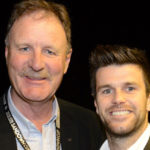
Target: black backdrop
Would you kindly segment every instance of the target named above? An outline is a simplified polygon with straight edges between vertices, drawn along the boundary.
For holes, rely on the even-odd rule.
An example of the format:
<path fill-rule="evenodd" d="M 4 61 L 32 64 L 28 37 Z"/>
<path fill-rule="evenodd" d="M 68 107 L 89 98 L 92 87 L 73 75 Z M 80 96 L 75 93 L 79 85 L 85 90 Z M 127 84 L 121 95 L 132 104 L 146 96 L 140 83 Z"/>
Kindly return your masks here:
<path fill-rule="evenodd" d="M 94 110 L 93 99 L 90 94 L 90 89 L 88 65 L 88 59 L 90 52 L 95 46 L 97 43 L 110 44 L 122 44 L 134 47 L 145 49 L 149 56 L 149 25 L 143 22 L 137 21 L 139 22 L 134 23 L 129 20 L 124 19 L 130 16 L 130 19 L 135 20 L 131 17 L 133 13 L 135 17 L 137 15 L 137 11 L 135 16 L 133 9 L 128 15 L 124 14 L 121 7 L 118 12 L 114 13 L 113 9 L 110 10 L 108 6 L 103 4 L 99 3 L 99 1 L 91 1 L 87 2 L 82 0 L 80 4 L 78 0 L 60 0 L 58 1 L 66 5 L 68 10 L 70 14 L 72 25 L 72 43 L 73 51 L 71 63 L 68 72 L 64 77 L 64 79 L 59 89 L 58 90 L 56 95 L 69 101 L 80 105 L 90 109 Z M 1 17 L 0 26 L 0 47 L 1 51 L 0 58 L 0 94 L 2 94 L 8 87 L 10 83 L 8 78 L 7 73 L 4 56 L 4 40 L 6 29 L 7 22 L 12 8 L 13 4 L 19 0 L 4 0 L 0 6 L 0 13 Z M 123 10 L 129 11 L 129 9 L 127 8 Z"/>

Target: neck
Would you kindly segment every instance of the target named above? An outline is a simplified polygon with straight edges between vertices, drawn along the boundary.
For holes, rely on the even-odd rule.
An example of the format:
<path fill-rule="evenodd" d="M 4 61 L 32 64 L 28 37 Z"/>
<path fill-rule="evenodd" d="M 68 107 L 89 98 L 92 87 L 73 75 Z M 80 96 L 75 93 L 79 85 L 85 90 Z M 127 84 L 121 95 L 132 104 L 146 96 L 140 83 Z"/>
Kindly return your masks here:
<path fill-rule="evenodd" d="M 108 133 L 109 132 L 106 132 L 109 146 L 110 148 L 110 150 L 119 150 L 117 149 L 122 150 L 127 150 L 129 148 L 135 143 L 145 130 L 148 125 L 148 122 L 146 122 L 145 125 L 140 128 L 137 129 L 137 130 L 132 133 L 128 135 L 123 136 L 125 135 L 117 136 L 113 135 Z"/>
<path fill-rule="evenodd" d="M 48 122 L 50 119 L 52 115 L 52 104 L 54 99 L 54 95 L 52 98 L 43 100 L 41 101 L 28 101 L 21 98 L 17 95 L 15 93 L 15 95 L 11 93 L 12 99 L 14 104 L 19 111 L 29 120 L 35 125 L 38 130 L 42 132 L 42 125 Z"/>

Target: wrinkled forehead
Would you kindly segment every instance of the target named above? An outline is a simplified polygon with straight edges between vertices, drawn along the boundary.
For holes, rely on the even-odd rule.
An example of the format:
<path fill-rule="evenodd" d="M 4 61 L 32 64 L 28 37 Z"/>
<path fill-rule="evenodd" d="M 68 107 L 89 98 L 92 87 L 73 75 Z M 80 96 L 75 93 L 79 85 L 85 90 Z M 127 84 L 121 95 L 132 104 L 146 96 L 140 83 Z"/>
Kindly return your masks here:
<path fill-rule="evenodd" d="M 63 30 L 64 30 L 64 29 L 60 21 L 56 15 L 52 12 L 47 13 L 47 11 L 43 10 L 37 10 L 39 11 L 29 12 L 31 13 L 26 13 L 21 16 L 16 20 L 15 21 L 10 29 L 9 34 L 6 36 L 10 36 L 6 39 L 7 41 L 9 37 L 10 39 L 11 34 L 15 32 L 16 32 L 16 26 L 18 26 L 18 23 L 20 27 L 19 28 L 26 22 L 27 24 L 27 21 L 24 20 L 28 20 L 28 26 L 30 23 L 31 22 L 40 23 L 42 21 L 46 22 L 53 23 L 54 20 L 55 25 L 57 22 L 57 25 L 61 26 Z"/>
<path fill-rule="evenodd" d="M 54 17 L 59 21 L 60 21 L 58 17 L 51 11 L 39 10 L 35 10 L 37 11 L 32 11 L 23 13 L 21 16 L 16 19 L 14 23 L 17 22 L 17 21 L 27 17 L 29 17 L 35 20 L 36 21 L 37 20 L 48 19 L 52 17 Z"/>

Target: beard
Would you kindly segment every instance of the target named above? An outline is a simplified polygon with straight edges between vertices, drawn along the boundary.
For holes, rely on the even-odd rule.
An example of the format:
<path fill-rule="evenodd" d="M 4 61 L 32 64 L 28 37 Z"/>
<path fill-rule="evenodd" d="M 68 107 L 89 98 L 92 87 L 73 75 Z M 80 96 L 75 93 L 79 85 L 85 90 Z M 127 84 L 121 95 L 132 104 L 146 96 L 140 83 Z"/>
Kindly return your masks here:
<path fill-rule="evenodd" d="M 128 130 L 121 130 L 121 129 L 120 127 L 120 132 L 116 132 L 111 128 L 105 124 L 104 123 L 105 130 L 107 134 L 111 137 L 120 138 L 132 136 L 132 134 L 134 134 L 135 133 L 137 129 L 135 128 L 132 129 L 127 131 Z"/>
<path fill-rule="evenodd" d="M 136 120 L 128 123 L 129 124 L 125 124 L 125 126 L 121 125 L 117 127 L 116 125 L 116 127 L 112 127 L 109 122 L 105 120 L 105 121 L 103 120 L 102 122 L 106 132 L 106 134 L 110 136 L 110 137 L 117 138 L 123 138 L 130 137 L 132 136 L 143 128 L 146 117 L 144 117 L 143 119 L 142 117 L 142 121 L 140 118 L 136 118 Z M 111 123 L 111 120 L 110 121 Z"/>

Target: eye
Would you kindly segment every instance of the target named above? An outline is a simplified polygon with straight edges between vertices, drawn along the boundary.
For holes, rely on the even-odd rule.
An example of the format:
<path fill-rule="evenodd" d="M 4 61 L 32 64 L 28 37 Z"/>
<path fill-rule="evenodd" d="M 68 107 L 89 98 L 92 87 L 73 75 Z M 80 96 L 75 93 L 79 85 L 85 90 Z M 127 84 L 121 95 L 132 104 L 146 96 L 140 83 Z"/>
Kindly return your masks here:
<path fill-rule="evenodd" d="M 21 51 L 29 51 L 29 47 L 24 47 L 22 48 L 18 49 Z"/>
<path fill-rule="evenodd" d="M 45 49 L 44 52 L 49 55 L 55 55 L 55 52 L 49 49 Z"/>
<path fill-rule="evenodd" d="M 129 86 L 129 88 L 128 86 L 126 90 L 130 92 L 130 91 L 134 91 L 135 89 L 135 87 Z"/>
<path fill-rule="evenodd" d="M 104 89 L 103 91 L 102 89 L 102 94 L 108 94 L 112 93 L 112 90 L 110 89 Z"/>

